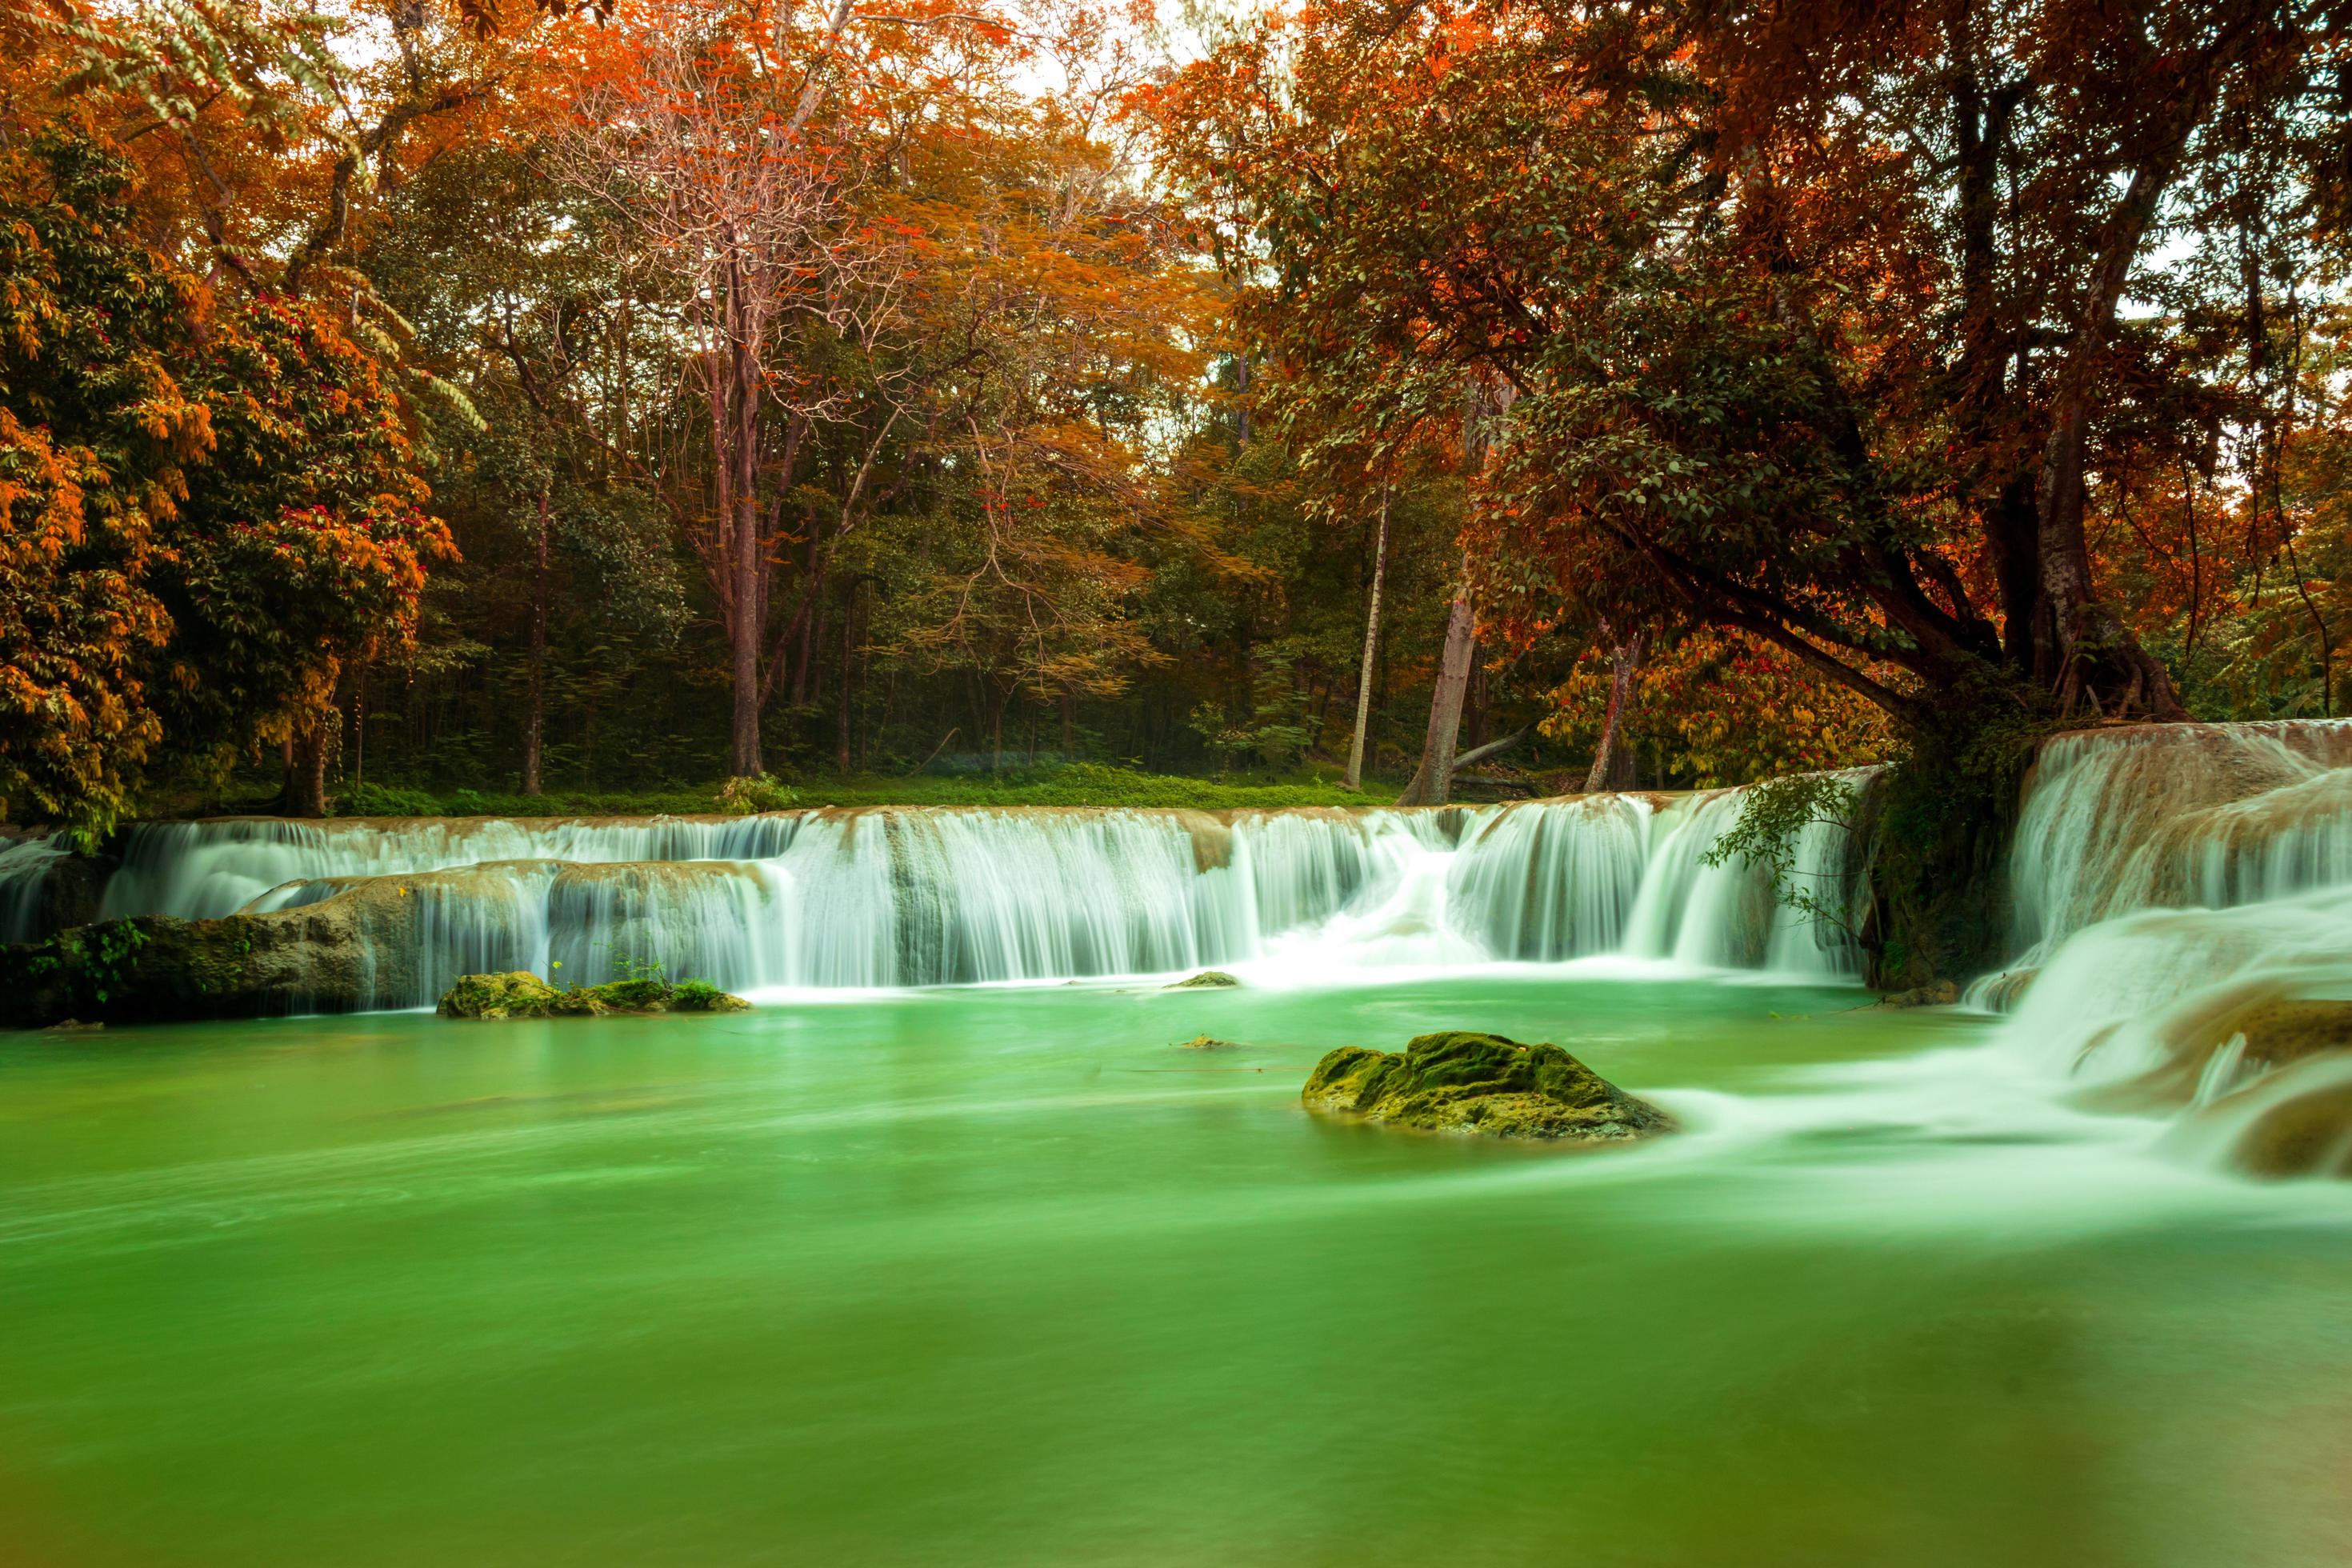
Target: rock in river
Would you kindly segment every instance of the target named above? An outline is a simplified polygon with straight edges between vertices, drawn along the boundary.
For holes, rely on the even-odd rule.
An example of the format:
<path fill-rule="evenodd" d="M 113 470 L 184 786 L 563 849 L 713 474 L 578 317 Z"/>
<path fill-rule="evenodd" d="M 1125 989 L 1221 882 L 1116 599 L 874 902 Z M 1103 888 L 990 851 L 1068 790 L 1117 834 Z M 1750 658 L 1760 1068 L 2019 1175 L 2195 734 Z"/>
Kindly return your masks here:
<path fill-rule="evenodd" d="M 1521 1044 L 1490 1033 L 1445 1032 L 1414 1037 L 1402 1053 L 1382 1053 L 1354 1047 L 1333 1050 L 1319 1062 L 1301 1095 L 1309 1110 L 1421 1131 L 1517 1139 L 1589 1142 L 1629 1141 L 1676 1130 L 1675 1120 L 1664 1110 L 1612 1086 L 1555 1044 Z"/>
<path fill-rule="evenodd" d="M 673 984 L 658 979 L 625 979 L 594 986 L 560 989 L 529 972 L 464 975 L 440 999 L 437 1010 L 444 1017 L 484 1019 L 744 1011 L 751 1005 L 704 982 L 690 980 Z"/>

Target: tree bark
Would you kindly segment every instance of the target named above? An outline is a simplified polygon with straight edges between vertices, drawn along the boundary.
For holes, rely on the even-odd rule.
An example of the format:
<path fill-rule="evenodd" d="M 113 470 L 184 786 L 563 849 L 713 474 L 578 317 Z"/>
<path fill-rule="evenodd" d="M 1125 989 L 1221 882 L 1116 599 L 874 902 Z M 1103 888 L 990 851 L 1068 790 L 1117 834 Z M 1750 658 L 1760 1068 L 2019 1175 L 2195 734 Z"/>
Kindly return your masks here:
<path fill-rule="evenodd" d="M 1598 748 L 1584 784 L 1584 793 L 1632 788 L 1634 773 L 1632 748 L 1621 746 L 1618 737 L 1632 699 L 1634 677 L 1643 652 L 1645 634 L 1636 632 L 1629 640 L 1612 648 L 1612 683 Z"/>
<path fill-rule="evenodd" d="M 1390 487 L 1383 486 L 1376 535 L 1374 567 L 1370 590 L 1363 654 L 1360 673 L 1359 690 L 1345 786 L 1350 790 L 1360 789 L 1381 611 L 1391 497 Z"/>
<path fill-rule="evenodd" d="M 1475 616 L 1470 599 L 1467 561 L 1452 606 L 1421 762 L 1397 803 L 1401 805 L 1430 805 L 1445 804 L 1450 795 L 1454 753 L 1469 673 L 1475 659 Z"/>
<path fill-rule="evenodd" d="M 287 743 L 286 814 L 294 817 L 320 818 L 327 816 L 326 773 L 331 738 L 340 725 L 340 717 L 331 710 L 325 715 L 314 715 L 299 724 Z"/>
<path fill-rule="evenodd" d="M 542 794 L 545 671 L 549 607 L 549 500 L 543 489 L 538 498 L 528 662 L 527 698 L 521 793 L 528 797 Z"/>
<path fill-rule="evenodd" d="M 844 610 L 841 626 L 839 679 L 836 711 L 835 758 L 837 773 L 845 777 L 851 773 L 852 707 L 853 694 L 853 650 L 856 583 L 852 580 L 850 603 Z"/>
<path fill-rule="evenodd" d="M 764 562 L 759 533 L 756 500 L 757 390 L 747 344 L 732 343 L 730 359 L 732 450 L 725 454 L 731 467 L 732 593 L 730 770 L 735 776 L 755 776 L 761 773 L 760 655 L 765 601 Z"/>
<path fill-rule="evenodd" d="M 2024 674 L 2034 668 L 2039 598 L 2039 521 L 2030 466 L 2001 456 L 2000 424 L 2012 399 L 2013 329 L 1998 288 L 1999 175 L 2012 119 L 2028 89 L 2021 82 L 1985 86 L 1973 46 L 1974 0 L 1954 0 L 1946 25 L 1953 72 L 1951 89 L 1958 179 L 1961 299 L 1965 314 L 1960 419 L 1961 432 L 1979 460 L 2000 465 L 1972 476 L 1986 508 L 1986 536 L 2000 601 L 2003 658 L 2011 668 Z"/>

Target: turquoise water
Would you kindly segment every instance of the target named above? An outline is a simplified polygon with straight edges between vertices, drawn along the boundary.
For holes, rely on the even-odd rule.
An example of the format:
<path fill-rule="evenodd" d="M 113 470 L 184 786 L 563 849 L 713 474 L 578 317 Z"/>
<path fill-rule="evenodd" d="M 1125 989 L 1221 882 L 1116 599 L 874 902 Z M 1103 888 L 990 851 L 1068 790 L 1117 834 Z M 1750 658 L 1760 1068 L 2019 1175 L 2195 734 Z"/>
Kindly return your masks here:
<path fill-rule="evenodd" d="M 1842 990 L 1498 973 L 1341 993 L 1063 988 L 936 992 L 696 1018 L 466 1025 L 405 1015 L 8 1039 L 0 1056 L 0 1563 L 881 1563 L 2273 1564 L 2352 1562 L 2352 1197 L 2331 1186 L 2257 1187 L 2168 1161 L 2147 1125 L 2074 1114 L 2012 1067 L 1981 1019 L 1862 1009 Z M 1690 1133 L 1637 1150 L 1581 1154 L 1480 1146 L 1311 1121 L 1296 1090 L 1320 1052 L 1443 1026 L 1554 1040 L 1685 1116 Z M 1234 1053 L 1174 1049 L 1202 1031 L 1245 1043 Z"/>

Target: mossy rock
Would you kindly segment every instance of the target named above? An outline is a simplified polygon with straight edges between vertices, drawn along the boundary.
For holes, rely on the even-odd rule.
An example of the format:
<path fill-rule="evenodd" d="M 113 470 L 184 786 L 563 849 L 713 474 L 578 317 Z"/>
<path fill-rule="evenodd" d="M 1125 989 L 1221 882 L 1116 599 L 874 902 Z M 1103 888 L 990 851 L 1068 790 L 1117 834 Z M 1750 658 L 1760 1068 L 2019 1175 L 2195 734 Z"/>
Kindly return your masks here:
<path fill-rule="evenodd" d="M 464 975 L 441 996 L 436 1012 L 444 1017 L 491 1019 L 547 1016 L 563 995 L 545 980 L 527 972 Z"/>
<path fill-rule="evenodd" d="M 1205 1035 L 1201 1035 L 1178 1044 L 1176 1048 L 1195 1051 L 1227 1051 L 1245 1048 L 1242 1044 L 1213 1037 Z"/>
<path fill-rule="evenodd" d="M 1959 989 L 1956 983 L 1948 978 L 1882 996 L 1880 1005 L 1890 1009 L 1902 1009 L 1955 1005 L 1959 999 Z"/>
<path fill-rule="evenodd" d="M 1675 1121 L 1659 1107 L 1618 1089 L 1555 1044 L 1522 1044 L 1490 1033 L 1446 1032 L 1414 1037 L 1400 1054 L 1342 1047 L 1320 1061 L 1301 1093 L 1310 1110 L 1425 1131 L 1535 1141 L 1592 1142 L 1627 1142 L 1678 1129 Z"/>
<path fill-rule="evenodd" d="M 1242 982 L 1226 973 L 1211 970 L 1202 972 L 1183 980 L 1172 983 L 1166 989 L 1203 988 L 1227 988 L 1239 987 Z"/>
<path fill-rule="evenodd" d="M 625 979 L 595 986 L 558 989 L 532 973 L 516 972 L 463 976 L 442 995 L 437 1011 L 445 1017 L 494 1019 L 748 1011 L 751 1004 L 706 982 L 690 980 L 674 984 L 656 979 Z"/>

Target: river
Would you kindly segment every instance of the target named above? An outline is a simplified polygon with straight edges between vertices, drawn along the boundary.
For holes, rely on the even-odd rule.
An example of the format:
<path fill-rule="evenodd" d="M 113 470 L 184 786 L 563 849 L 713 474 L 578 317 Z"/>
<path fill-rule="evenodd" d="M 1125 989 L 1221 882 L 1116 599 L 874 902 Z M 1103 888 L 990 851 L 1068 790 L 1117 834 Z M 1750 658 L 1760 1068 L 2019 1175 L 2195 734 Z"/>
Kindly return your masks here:
<path fill-rule="evenodd" d="M 156 1028 L 0 1045 L 0 1496 L 18 1561 L 48 1563 L 1094 1563 L 2066 1564 L 2338 1563 L 2352 1557 L 2352 1205 L 2333 1184 L 2257 1184 L 2164 1157 L 2161 1122 L 2073 1110 L 1978 1015 L 1875 1009 L 1853 988 L 1634 973 L 1592 965 L 1325 988 L 1168 991 L 1135 984 L 945 989 L 688 1018 L 467 1026 L 412 1014 Z M 1568 1156 L 1333 1126 L 1301 1113 L 1297 1088 L 1321 1050 L 1447 1026 L 1559 1040 L 1693 1129 L 1643 1149 Z M 1204 1031 L 1244 1049 L 1176 1049 Z"/>

